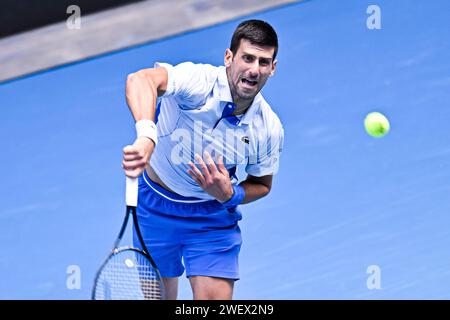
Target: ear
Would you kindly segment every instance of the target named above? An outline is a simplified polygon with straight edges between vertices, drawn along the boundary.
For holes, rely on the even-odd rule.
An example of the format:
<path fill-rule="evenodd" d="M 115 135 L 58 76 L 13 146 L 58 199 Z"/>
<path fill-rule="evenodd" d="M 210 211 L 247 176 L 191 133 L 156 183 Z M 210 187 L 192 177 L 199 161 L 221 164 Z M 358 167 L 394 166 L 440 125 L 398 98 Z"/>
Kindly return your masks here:
<path fill-rule="evenodd" d="M 275 60 L 272 65 L 272 69 L 269 76 L 272 77 L 275 73 L 277 62 L 277 60 Z"/>
<path fill-rule="evenodd" d="M 228 67 L 230 66 L 233 58 L 233 54 L 231 50 L 227 48 L 225 52 L 224 63 L 225 66 Z"/>

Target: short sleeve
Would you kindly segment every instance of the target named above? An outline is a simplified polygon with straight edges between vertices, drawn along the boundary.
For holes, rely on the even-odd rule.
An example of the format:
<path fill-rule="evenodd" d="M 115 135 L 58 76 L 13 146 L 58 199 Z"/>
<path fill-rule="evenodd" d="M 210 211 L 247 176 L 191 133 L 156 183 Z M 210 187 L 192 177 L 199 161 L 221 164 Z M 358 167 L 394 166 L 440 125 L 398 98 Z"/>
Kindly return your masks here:
<path fill-rule="evenodd" d="M 200 107 L 204 104 L 214 85 L 218 74 L 218 68 L 208 64 L 195 64 L 191 62 L 184 62 L 174 66 L 164 63 L 156 62 L 154 67 L 165 67 L 168 73 L 168 81 L 166 90 L 162 98 L 167 97 L 174 97 L 181 109 L 195 109 Z"/>
<path fill-rule="evenodd" d="M 259 177 L 267 175 L 273 175 L 278 172 L 279 166 L 280 156 L 283 148 L 284 140 L 284 130 L 280 123 L 279 125 L 272 129 L 263 139 L 259 139 L 257 146 L 257 151 L 255 156 L 249 157 L 248 162 L 245 169 L 248 174 L 254 176 Z"/>

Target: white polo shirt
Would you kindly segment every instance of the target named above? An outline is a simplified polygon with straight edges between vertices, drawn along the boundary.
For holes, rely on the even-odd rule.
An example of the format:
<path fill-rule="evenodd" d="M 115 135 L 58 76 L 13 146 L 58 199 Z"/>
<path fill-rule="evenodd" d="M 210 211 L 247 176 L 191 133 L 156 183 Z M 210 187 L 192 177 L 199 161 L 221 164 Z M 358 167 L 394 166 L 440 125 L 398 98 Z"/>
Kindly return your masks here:
<path fill-rule="evenodd" d="M 187 172 L 190 168 L 187 162 L 194 161 L 195 152 L 201 155 L 206 150 L 212 155 L 215 162 L 218 154 L 223 155 L 224 163 L 232 178 L 232 184 L 237 183 L 235 172 L 237 164 L 246 164 L 245 169 L 248 174 L 257 177 L 275 174 L 278 170 L 280 154 L 283 146 L 284 132 L 281 122 L 259 92 L 244 115 L 232 116 L 235 106 L 232 99 L 224 66 L 217 67 L 206 64 L 196 64 L 186 62 L 174 66 L 164 63 L 156 63 L 154 67 L 163 67 L 167 69 L 168 75 L 167 89 L 164 95 L 158 99 L 156 117 L 158 141 L 150 160 L 150 164 L 159 177 L 170 189 L 183 196 L 210 200 L 214 198 L 205 192 L 191 177 Z"/>

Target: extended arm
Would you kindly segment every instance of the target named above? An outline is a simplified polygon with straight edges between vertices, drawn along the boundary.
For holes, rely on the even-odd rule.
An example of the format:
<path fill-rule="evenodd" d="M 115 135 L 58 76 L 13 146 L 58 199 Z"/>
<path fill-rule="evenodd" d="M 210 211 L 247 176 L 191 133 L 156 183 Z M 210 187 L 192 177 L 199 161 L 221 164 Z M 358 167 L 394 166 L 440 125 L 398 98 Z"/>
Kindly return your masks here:
<path fill-rule="evenodd" d="M 137 72 L 128 75 L 126 85 L 126 101 L 134 119 L 137 122 L 141 120 L 150 120 L 154 121 L 156 106 L 156 99 L 166 91 L 168 76 L 165 68 L 153 68 L 151 69 L 143 69 Z M 154 148 L 154 142 L 146 137 L 141 137 L 136 139 L 133 145 L 126 146 L 123 150 L 123 158 L 122 165 L 127 176 L 134 178 L 138 177 L 145 170 L 145 166 L 149 160 Z"/>

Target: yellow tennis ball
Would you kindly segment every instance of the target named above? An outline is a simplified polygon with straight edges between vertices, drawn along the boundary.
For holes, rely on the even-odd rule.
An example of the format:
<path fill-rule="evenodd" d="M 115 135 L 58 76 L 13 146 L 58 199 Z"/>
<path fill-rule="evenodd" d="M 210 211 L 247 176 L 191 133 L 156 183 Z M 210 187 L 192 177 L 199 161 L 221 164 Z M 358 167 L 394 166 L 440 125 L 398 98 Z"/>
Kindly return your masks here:
<path fill-rule="evenodd" d="M 372 112 L 367 115 L 364 122 L 367 133 L 372 136 L 378 138 L 382 137 L 388 133 L 390 129 L 390 124 L 388 119 L 382 114 L 378 112 Z"/>

